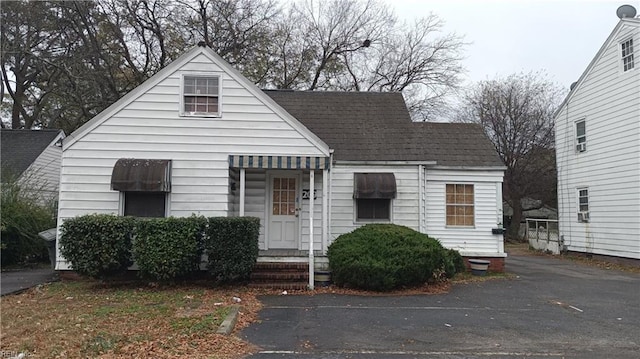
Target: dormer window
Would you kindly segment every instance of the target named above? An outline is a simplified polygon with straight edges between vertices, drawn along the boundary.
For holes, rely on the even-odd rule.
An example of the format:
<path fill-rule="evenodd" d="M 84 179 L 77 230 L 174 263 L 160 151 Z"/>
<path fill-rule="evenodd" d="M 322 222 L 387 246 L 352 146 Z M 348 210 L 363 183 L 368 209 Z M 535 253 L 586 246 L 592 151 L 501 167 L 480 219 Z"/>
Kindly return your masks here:
<path fill-rule="evenodd" d="M 633 43 L 633 39 L 629 39 L 621 43 L 622 59 L 623 70 L 625 72 L 634 68 L 634 58 Z"/>
<path fill-rule="evenodd" d="M 220 92 L 221 80 L 220 76 L 202 75 L 183 75 L 182 98 L 182 114 L 186 116 L 220 116 Z"/>

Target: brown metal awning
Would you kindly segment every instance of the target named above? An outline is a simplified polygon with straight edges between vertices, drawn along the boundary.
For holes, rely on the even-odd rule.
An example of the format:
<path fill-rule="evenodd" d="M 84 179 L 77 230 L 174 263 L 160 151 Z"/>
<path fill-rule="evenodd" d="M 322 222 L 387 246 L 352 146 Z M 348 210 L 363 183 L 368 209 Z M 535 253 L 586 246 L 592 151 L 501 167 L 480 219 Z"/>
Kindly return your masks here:
<path fill-rule="evenodd" d="M 171 160 L 142 159 L 120 158 L 116 163 L 113 169 L 111 180 L 111 189 L 126 192 L 170 192 L 171 186 L 170 176 L 171 164 Z"/>
<path fill-rule="evenodd" d="M 391 199 L 396 197 L 396 191 L 397 193 L 395 177 L 393 173 L 354 173 L 354 199 Z"/>

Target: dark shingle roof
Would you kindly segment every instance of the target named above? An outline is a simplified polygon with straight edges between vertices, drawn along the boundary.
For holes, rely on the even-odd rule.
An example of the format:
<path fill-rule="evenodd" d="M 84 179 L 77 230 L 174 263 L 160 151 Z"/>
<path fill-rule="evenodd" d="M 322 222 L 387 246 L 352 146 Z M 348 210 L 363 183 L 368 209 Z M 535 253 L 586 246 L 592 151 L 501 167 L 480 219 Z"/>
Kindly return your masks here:
<path fill-rule="evenodd" d="M 61 131 L 55 129 L 35 130 L 21 130 L 1 129 L 0 144 L 2 171 L 3 178 L 9 175 L 19 176 L 29 167 L 46 148 L 56 137 Z"/>
<path fill-rule="evenodd" d="M 334 155 L 336 160 L 361 161 L 436 161 L 438 165 L 451 166 L 503 166 L 492 145 L 478 125 L 457 123 L 434 123 L 412 122 L 401 93 L 344 92 L 298 91 L 281 91 L 265 90 L 267 95 L 335 150 Z"/>

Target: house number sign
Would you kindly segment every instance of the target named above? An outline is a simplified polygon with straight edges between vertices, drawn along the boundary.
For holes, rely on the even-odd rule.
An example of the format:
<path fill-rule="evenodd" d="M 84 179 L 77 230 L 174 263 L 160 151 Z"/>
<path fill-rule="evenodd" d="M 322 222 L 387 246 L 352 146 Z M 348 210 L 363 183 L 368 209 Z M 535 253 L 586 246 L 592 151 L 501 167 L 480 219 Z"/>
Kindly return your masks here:
<path fill-rule="evenodd" d="M 310 189 L 303 189 L 302 192 L 302 198 L 303 200 L 307 200 L 310 199 Z M 314 189 L 314 200 L 317 199 L 317 190 Z"/>

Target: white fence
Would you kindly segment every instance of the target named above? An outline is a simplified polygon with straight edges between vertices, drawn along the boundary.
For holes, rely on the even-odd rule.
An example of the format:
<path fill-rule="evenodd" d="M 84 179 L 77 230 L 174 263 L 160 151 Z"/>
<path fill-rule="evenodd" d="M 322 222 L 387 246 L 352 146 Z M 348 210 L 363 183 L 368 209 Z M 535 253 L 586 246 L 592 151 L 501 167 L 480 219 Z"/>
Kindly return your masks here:
<path fill-rule="evenodd" d="M 557 220 L 541 219 L 534 219 L 526 218 L 526 235 L 530 245 L 537 250 L 549 251 L 555 254 L 559 254 L 562 247 L 560 240 Z"/>

